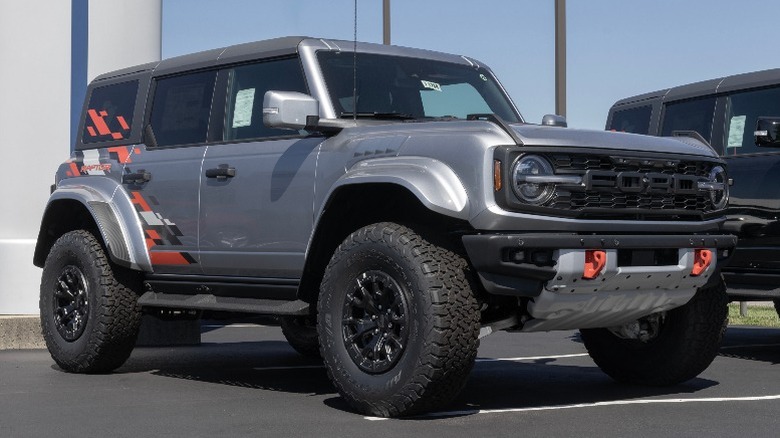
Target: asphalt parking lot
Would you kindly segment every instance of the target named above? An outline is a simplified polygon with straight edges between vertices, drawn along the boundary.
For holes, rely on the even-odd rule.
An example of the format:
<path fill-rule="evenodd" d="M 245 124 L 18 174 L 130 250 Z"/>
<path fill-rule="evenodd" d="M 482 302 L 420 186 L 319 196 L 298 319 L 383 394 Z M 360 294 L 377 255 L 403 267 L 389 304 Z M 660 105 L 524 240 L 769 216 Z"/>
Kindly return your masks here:
<path fill-rule="evenodd" d="M 420 417 L 396 420 L 371 418 L 352 413 L 331 386 L 321 365 L 296 354 L 285 342 L 278 327 L 241 324 L 224 327 L 205 326 L 202 346 L 137 348 L 126 365 L 110 375 L 74 375 L 59 371 L 45 350 L 0 350 L 0 437 L 118 437 L 179 436 L 183 437 L 306 436 L 319 437 L 498 436 L 775 436 L 780 422 L 780 382 L 777 365 L 780 361 L 780 330 L 731 326 L 720 355 L 704 374 L 684 385 L 661 389 L 619 385 L 608 378 L 589 359 L 575 332 L 524 334 L 498 333 L 483 339 L 468 385 L 456 402 L 445 410 Z"/>

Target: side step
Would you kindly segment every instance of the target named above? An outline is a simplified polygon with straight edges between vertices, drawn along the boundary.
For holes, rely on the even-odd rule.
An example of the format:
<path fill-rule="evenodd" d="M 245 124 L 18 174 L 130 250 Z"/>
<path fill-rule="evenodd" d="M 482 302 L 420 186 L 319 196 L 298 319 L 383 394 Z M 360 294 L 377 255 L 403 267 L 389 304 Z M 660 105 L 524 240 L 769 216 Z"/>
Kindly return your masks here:
<path fill-rule="evenodd" d="M 215 296 L 211 294 L 179 294 L 161 293 L 149 291 L 143 294 L 139 299 L 139 304 L 143 306 L 164 308 L 229 311 L 274 315 L 309 315 L 309 304 L 300 300 L 295 301 Z"/>

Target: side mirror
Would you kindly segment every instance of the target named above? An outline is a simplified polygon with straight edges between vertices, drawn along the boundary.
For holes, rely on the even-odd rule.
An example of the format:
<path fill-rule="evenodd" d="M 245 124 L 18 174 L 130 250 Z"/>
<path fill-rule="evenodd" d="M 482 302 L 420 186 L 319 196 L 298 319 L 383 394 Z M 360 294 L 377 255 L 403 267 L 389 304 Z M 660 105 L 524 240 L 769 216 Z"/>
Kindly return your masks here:
<path fill-rule="evenodd" d="M 269 90 L 265 93 L 263 103 L 263 121 L 266 127 L 298 130 L 315 128 L 319 121 L 319 104 L 317 100 L 306 94 L 298 92 L 282 91 Z"/>
<path fill-rule="evenodd" d="M 543 116 L 542 125 L 547 126 L 567 127 L 567 122 L 564 116 L 556 115 L 552 114 L 548 114 Z"/>
<path fill-rule="evenodd" d="M 756 127 L 754 134 L 755 143 L 757 146 L 768 147 L 780 147 L 780 118 L 774 117 L 759 117 L 757 120 Z"/>

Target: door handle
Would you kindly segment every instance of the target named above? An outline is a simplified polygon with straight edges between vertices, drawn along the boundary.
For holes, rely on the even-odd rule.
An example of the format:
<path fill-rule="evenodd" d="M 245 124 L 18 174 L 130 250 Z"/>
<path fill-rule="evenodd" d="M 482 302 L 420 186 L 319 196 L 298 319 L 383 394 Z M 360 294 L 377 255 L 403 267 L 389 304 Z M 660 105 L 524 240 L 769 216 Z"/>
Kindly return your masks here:
<path fill-rule="evenodd" d="M 139 169 L 137 172 L 129 174 L 123 175 L 122 182 L 126 184 L 133 184 L 138 185 L 146 183 L 152 179 L 152 174 L 144 169 Z"/>
<path fill-rule="evenodd" d="M 228 164 L 220 164 L 217 168 L 207 169 L 204 175 L 208 178 L 215 178 L 219 180 L 224 180 L 228 178 L 236 177 L 236 169 Z"/>

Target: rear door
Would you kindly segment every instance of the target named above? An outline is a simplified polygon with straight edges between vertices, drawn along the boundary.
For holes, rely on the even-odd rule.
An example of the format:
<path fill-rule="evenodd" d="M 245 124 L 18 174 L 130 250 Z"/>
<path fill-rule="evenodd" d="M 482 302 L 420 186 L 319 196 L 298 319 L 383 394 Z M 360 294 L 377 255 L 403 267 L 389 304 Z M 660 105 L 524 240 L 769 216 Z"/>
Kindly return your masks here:
<path fill-rule="evenodd" d="M 198 222 L 200 172 L 205 151 L 211 105 L 216 77 L 216 71 L 208 71 L 161 78 L 154 81 L 150 107 L 146 120 L 148 144 L 137 145 L 121 157 L 126 163 L 123 183 L 131 197 L 144 229 L 147 246 L 155 273 L 198 274 L 202 272 L 197 251 Z"/>

